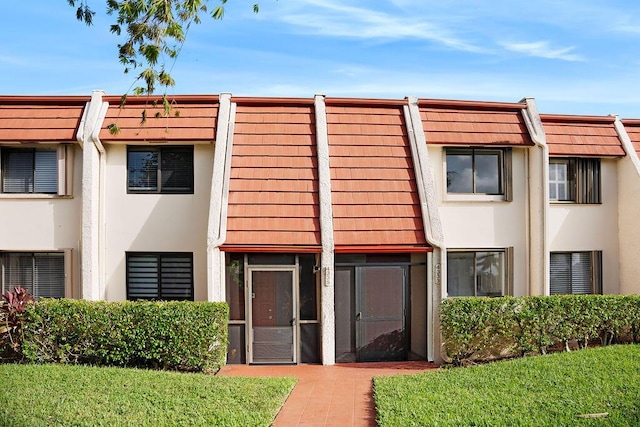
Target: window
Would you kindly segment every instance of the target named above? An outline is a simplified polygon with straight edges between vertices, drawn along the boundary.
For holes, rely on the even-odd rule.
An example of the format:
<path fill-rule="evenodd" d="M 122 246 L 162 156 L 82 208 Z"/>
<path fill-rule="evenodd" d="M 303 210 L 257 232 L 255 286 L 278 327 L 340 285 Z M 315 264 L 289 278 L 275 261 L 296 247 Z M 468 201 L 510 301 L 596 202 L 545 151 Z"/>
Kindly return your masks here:
<path fill-rule="evenodd" d="M 446 153 L 446 173 L 447 193 L 456 194 L 498 195 L 510 201 L 510 185 L 511 149 L 465 148 L 447 148 Z"/>
<path fill-rule="evenodd" d="M 127 253 L 126 259 L 127 267 L 127 299 L 174 300 L 193 300 L 193 258 L 192 253 Z"/>
<path fill-rule="evenodd" d="M 584 204 L 597 204 L 601 203 L 601 184 L 600 159 L 596 158 L 551 158 L 549 164 L 549 198 L 553 201 L 566 201 Z"/>
<path fill-rule="evenodd" d="M 584 252 L 552 252 L 550 255 L 550 294 L 597 294 L 602 293 L 602 251 L 586 251 Z"/>
<path fill-rule="evenodd" d="M 72 144 L 60 144 L 56 146 L 27 148 L 21 147 L 0 147 L 0 158 L 1 192 L 8 194 L 35 194 L 72 195 L 71 190 L 73 167 L 73 158 L 74 148 Z"/>
<path fill-rule="evenodd" d="M 447 292 L 449 296 L 502 296 L 510 294 L 510 269 L 512 248 L 503 250 L 471 251 L 450 251 L 447 255 Z"/>
<path fill-rule="evenodd" d="M 132 193 L 172 193 L 193 194 L 194 182 L 193 173 L 193 146 L 172 146 L 160 147 L 138 146 L 128 146 L 128 191 Z"/>
<path fill-rule="evenodd" d="M 65 270 L 64 253 L 59 252 L 45 253 L 14 252 L 0 254 L 0 261 L 2 269 L 1 282 L 2 280 L 2 292 L 10 290 L 17 286 L 24 288 L 36 297 L 59 298 L 65 297 Z"/>

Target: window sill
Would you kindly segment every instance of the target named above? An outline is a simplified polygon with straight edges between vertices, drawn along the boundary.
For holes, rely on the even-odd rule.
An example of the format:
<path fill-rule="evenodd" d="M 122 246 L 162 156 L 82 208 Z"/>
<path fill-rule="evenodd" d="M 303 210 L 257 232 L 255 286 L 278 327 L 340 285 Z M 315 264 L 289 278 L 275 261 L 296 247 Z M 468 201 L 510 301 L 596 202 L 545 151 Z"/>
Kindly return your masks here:
<path fill-rule="evenodd" d="M 510 202 L 505 199 L 504 195 L 465 194 L 451 194 L 447 193 L 442 201 L 449 202 Z"/>
<path fill-rule="evenodd" d="M 32 193 L 0 193 L 0 199 L 17 199 L 21 200 L 25 199 L 32 200 L 44 199 L 48 200 L 53 199 L 73 199 L 72 195 L 45 194 Z"/>

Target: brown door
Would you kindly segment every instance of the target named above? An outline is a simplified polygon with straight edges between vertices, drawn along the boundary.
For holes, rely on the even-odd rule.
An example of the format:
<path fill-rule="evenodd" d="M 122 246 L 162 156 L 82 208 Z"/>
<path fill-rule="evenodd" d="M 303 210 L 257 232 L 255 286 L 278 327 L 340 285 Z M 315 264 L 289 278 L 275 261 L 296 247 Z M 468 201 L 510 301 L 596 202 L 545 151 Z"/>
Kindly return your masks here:
<path fill-rule="evenodd" d="M 268 270 L 250 269 L 250 297 L 249 301 L 251 317 L 250 344 L 251 363 L 296 363 L 296 329 L 294 284 L 295 268 L 278 270 Z"/>

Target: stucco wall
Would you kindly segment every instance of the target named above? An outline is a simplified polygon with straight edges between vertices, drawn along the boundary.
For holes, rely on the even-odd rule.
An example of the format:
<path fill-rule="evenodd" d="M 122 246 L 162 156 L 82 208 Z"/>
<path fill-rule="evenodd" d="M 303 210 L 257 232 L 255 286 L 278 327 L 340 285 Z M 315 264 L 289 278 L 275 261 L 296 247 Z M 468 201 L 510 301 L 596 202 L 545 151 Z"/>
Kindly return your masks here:
<path fill-rule="evenodd" d="M 452 201 L 447 199 L 444 163 L 444 149 L 440 146 L 429 146 L 429 154 L 438 191 L 439 207 L 446 249 L 485 249 L 514 247 L 513 295 L 517 296 L 526 295 L 528 291 L 527 258 L 527 195 L 526 176 L 527 164 L 524 149 L 513 148 L 512 159 L 512 178 L 513 200 L 509 202 L 499 201 L 480 201 L 471 196 L 463 200 Z M 443 287 L 446 292 L 446 267 L 442 270 L 443 278 Z"/>
<path fill-rule="evenodd" d="M 126 251 L 162 252 L 193 252 L 194 270 L 194 300 L 207 300 L 207 271 L 206 249 L 207 227 L 213 158 L 213 144 L 194 145 L 194 194 L 189 195 L 175 194 L 127 194 L 126 145 L 107 145 L 106 176 L 106 199 L 108 203 L 105 208 L 106 232 L 105 277 L 107 301 L 126 300 Z"/>
<path fill-rule="evenodd" d="M 623 294 L 640 294 L 640 208 L 640 173 L 628 156 L 618 161 L 618 184 L 619 188 L 618 211 L 619 242 L 620 286 L 619 292 Z"/>
<path fill-rule="evenodd" d="M 28 198 L 13 198 L 7 194 L 3 194 L 0 198 L 0 250 L 7 251 L 60 251 L 64 249 L 72 249 L 72 294 L 68 297 L 79 297 L 79 275 L 78 251 L 81 233 L 81 212 L 82 194 L 81 190 L 82 162 L 82 150 L 76 145 L 74 149 L 73 193 L 71 197 L 63 197 L 53 196 L 44 198 L 25 196 Z"/>
<path fill-rule="evenodd" d="M 549 211 L 549 222 L 548 226 L 551 252 L 558 251 L 586 251 L 601 250 L 603 258 L 603 293 L 619 293 L 619 251 L 618 228 L 618 193 L 617 170 L 618 159 L 601 159 L 601 185 L 602 203 L 598 205 L 578 205 L 570 203 L 551 203 Z"/>

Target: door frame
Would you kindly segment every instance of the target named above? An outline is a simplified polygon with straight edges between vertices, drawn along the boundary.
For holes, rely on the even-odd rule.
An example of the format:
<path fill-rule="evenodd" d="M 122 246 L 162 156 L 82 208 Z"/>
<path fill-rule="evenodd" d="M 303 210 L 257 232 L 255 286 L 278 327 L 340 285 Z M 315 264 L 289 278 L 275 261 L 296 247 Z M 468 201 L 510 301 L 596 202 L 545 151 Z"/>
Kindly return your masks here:
<path fill-rule="evenodd" d="M 247 326 L 245 331 L 246 353 L 247 363 L 252 364 L 299 364 L 299 309 L 298 294 L 299 268 L 296 256 L 296 265 L 249 265 L 245 264 L 245 309 Z M 253 284 L 253 278 L 252 273 L 257 271 L 278 272 L 291 272 L 292 278 L 291 284 L 292 306 L 292 335 L 293 339 L 292 348 L 292 361 L 268 362 L 254 360 L 253 341 L 253 300 L 252 296 Z"/>
<path fill-rule="evenodd" d="M 362 318 L 362 313 L 365 311 L 363 298 L 365 290 L 363 275 L 365 270 L 386 269 L 399 269 L 402 275 L 401 291 L 402 311 L 399 315 L 402 323 L 402 349 L 403 356 L 402 360 L 406 359 L 408 352 L 408 336 L 407 319 L 408 315 L 407 308 L 409 304 L 408 299 L 409 288 L 408 273 L 409 266 L 405 265 L 387 265 L 365 264 L 355 267 L 354 288 L 354 328 L 355 350 L 356 362 L 362 362 L 364 358 L 361 350 L 363 329 L 364 325 L 362 322 L 372 322 L 371 317 Z"/>

